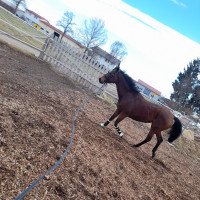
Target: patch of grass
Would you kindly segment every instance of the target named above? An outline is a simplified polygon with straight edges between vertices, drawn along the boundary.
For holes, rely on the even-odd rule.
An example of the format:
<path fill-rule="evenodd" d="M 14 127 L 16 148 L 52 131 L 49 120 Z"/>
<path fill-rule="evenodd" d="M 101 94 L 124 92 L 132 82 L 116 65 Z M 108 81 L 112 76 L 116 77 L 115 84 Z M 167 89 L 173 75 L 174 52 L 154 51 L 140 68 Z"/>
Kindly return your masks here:
<path fill-rule="evenodd" d="M 3 31 L 13 35 L 17 38 L 34 46 L 41 49 L 44 43 L 46 35 L 34 28 L 29 25 L 24 21 L 20 19 L 19 18 L 8 11 L 7 11 L 1 7 L 0 8 L 0 29 Z M 36 36 L 38 37 L 35 37 Z M 41 38 L 38 38 L 39 37 Z"/>

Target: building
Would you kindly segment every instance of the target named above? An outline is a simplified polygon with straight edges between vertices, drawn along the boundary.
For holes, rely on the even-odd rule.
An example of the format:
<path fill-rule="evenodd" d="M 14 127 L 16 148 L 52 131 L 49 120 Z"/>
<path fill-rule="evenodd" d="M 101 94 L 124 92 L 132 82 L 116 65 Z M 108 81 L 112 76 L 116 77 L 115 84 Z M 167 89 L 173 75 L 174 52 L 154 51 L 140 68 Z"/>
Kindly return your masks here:
<path fill-rule="evenodd" d="M 143 94 L 151 99 L 158 101 L 161 96 L 161 92 L 149 85 L 143 81 L 139 79 L 137 82 L 137 85 L 139 89 Z"/>
<path fill-rule="evenodd" d="M 0 0 L 0 6 L 4 7 L 6 9 L 12 13 L 15 14 L 16 2 L 15 2 L 12 0 Z M 26 4 L 23 3 L 25 2 L 21 2 L 16 13 L 16 15 L 21 17 L 25 12 L 26 8 Z"/>
<path fill-rule="evenodd" d="M 24 19 L 27 23 L 43 33 L 48 36 L 51 37 L 56 40 L 60 40 L 58 39 L 61 38 L 61 37 L 63 33 L 62 31 L 50 24 L 50 23 L 48 20 L 34 12 L 34 11 L 27 9 L 25 10 L 23 17 L 20 13 L 20 18 Z M 67 43 L 73 47 L 78 48 L 82 48 L 83 50 L 83 46 L 77 41 L 68 35 L 65 34 L 62 40 L 62 41 Z"/>
<path fill-rule="evenodd" d="M 43 19 L 40 19 L 39 24 L 37 24 L 41 27 L 41 31 L 43 31 L 46 35 L 50 36 L 55 39 L 58 40 L 59 40 L 59 37 L 60 39 L 63 33 L 62 31 L 50 24 L 47 20 Z M 80 43 L 74 39 L 70 36 L 65 34 L 62 39 L 62 41 L 67 43 L 71 45 L 72 47 L 79 48 L 84 50 L 84 46 Z"/>
<path fill-rule="evenodd" d="M 89 55 L 97 61 L 102 65 L 106 66 L 111 70 L 119 64 L 120 64 L 121 61 L 105 51 L 99 47 L 95 46 L 96 47 L 91 48 L 91 52 L 90 50 Z"/>
<path fill-rule="evenodd" d="M 1 6 L 12 13 L 14 13 L 14 5 L 10 2 L 7 0 L 0 0 L 0 6 Z"/>
<path fill-rule="evenodd" d="M 40 25 L 39 27 L 40 19 L 45 19 L 39 15 L 33 11 L 32 11 L 28 9 L 27 8 L 24 14 L 23 19 L 30 25 L 36 28 L 37 29 L 42 31 L 42 27 Z"/>

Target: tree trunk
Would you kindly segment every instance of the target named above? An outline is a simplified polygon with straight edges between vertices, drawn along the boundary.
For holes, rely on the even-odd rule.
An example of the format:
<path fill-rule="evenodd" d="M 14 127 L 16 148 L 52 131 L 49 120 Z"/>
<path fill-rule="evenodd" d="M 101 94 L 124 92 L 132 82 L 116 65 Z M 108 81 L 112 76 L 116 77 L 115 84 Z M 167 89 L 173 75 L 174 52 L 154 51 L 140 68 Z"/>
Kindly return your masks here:
<path fill-rule="evenodd" d="M 14 10 L 14 14 L 16 15 L 16 13 L 20 4 L 22 1 L 23 0 L 19 0 L 21 1 L 18 1 Z"/>
<path fill-rule="evenodd" d="M 69 25 L 68 24 L 65 28 L 60 40 L 60 42 L 61 42 L 63 38 L 67 31 Z"/>
<path fill-rule="evenodd" d="M 64 31 L 61 37 L 60 42 L 61 42 L 65 34 L 65 33 Z"/>

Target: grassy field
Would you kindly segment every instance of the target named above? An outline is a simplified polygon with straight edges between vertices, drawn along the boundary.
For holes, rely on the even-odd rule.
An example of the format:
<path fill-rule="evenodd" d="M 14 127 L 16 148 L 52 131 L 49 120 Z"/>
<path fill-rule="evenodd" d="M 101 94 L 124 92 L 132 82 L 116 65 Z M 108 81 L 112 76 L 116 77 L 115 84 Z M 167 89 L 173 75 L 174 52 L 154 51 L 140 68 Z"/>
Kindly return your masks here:
<path fill-rule="evenodd" d="M 17 38 L 34 46 L 41 49 L 44 43 L 46 35 L 44 35 L 44 34 L 33 27 L 32 27 L 25 22 L 6 10 L 4 8 L 0 7 L 0 30 L 15 36 Z"/>

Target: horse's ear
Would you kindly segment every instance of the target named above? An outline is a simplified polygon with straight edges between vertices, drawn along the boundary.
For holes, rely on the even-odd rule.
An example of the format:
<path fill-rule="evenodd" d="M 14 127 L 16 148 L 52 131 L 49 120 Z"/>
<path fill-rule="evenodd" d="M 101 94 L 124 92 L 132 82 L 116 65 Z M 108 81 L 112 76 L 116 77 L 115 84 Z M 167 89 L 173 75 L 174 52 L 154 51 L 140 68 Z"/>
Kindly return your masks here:
<path fill-rule="evenodd" d="M 116 72 L 120 70 L 120 63 L 115 67 L 116 71 Z"/>

